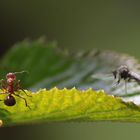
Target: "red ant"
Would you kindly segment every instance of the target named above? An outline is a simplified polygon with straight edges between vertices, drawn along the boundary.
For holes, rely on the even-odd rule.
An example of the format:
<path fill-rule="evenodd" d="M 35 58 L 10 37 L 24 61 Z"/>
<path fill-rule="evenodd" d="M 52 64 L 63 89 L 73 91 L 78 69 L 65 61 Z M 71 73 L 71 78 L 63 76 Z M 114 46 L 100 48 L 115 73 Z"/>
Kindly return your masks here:
<path fill-rule="evenodd" d="M 13 95 L 14 95 L 24 100 L 25 102 L 26 108 L 27 106 L 30 110 L 30 108 L 27 103 L 26 99 L 20 95 L 15 93 L 15 91 L 21 90 L 28 96 L 25 91 L 21 88 L 20 80 L 16 80 L 16 74 L 21 73 L 23 73 L 27 71 L 22 71 L 20 72 L 8 73 L 6 76 L 6 81 L 7 79 L 6 83 L 2 78 L 1 83 L 1 85 L 4 90 L 6 90 L 6 92 L 0 93 L 1 94 L 8 94 L 8 96 L 4 99 L 4 103 L 5 105 L 10 106 L 14 106 L 16 103 L 16 101 Z M 0 100 L 1 101 L 3 101 L 3 100 Z"/>

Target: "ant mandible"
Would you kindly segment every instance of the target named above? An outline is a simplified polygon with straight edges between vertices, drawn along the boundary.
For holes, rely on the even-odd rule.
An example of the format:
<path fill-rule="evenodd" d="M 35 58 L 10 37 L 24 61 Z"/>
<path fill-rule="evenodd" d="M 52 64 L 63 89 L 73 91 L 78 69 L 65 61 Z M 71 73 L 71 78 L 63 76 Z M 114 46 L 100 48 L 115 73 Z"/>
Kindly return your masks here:
<path fill-rule="evenodd" d="M 15 72 L 13 73 L 11 72 L 6 75 L 6 81 L 2 79 L 1 82 L 2 89 L 3 89 L 6 91 L 1 93 L 0 94 L 8 94 L 6 98 L 4 100 L 0 100 L 0 101 L 4 101 L 4 104 L 8 106 L 14 106 L 16 103 L 16 101 L 13 95 L 14 95 L 24 100 L 26 107 L 28 107 L 30 110 L 30 108 L 27 103 L 26 99 L 20 95 L 15 93 L 15 91 L 21 90 L 28 96 L 24 90 L 25 89 L 22 89 L 20 82 L 20 80 L 16 80 L 16 74 L 21 73 L 23 73 L 27 71 L 23 71 L 19 72 Z"/>

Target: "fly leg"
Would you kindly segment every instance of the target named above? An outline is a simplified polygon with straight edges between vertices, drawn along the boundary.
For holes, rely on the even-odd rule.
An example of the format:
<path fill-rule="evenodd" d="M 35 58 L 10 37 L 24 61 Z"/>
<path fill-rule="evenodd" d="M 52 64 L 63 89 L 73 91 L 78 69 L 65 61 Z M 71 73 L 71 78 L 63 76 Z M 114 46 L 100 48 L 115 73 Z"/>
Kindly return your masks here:
<path fill-rule="evenodd" d="M 115 82 L 115 85 L 114 83 L 112 87 L 117 87 L 115 86 L 119 85 L 121 78 L 119 75 L 118 78 L 117 82 Z"/>
<path fill-rule="evenodd" d="M 125 78 L 125 94 L 127 94 L 127 80 Z"/>
<path fill-rule="evenodd" d="M 120 82 L 121 78 L 119 76 L 119 78 L 117 82 L 117 86 Z"/>

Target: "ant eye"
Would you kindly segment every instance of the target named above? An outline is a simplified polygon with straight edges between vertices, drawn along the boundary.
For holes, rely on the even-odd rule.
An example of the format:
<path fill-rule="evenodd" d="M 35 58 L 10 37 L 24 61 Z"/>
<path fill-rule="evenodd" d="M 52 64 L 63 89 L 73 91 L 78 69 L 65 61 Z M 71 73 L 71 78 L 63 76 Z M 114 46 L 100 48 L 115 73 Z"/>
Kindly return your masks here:
<path fill-rule="evenodd" d="M 8 106 L 12 106 L 15 105 L 16 101 L 14 97 L 10 95 L 8 95 L 4 101 L 4 104 Z"/>
<path fill-rule="evenodd" d="M 16 79 L 16 77 L 14 73 L 8 73 L 6 76 L 7 79 L 12 78 L 12 79 Z"/>

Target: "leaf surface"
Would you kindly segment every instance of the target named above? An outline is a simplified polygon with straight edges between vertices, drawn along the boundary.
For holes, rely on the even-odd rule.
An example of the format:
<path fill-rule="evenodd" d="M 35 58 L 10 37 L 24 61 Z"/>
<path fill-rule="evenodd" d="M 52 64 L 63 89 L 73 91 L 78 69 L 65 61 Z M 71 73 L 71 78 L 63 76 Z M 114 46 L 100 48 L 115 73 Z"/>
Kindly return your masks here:
<path fill-rule="evenodd" d="M 75 120 L 84 121 L 106 120 L 127 121 L 139 121 L 139 107 L 133 103 L 139 104 L 140 104 L 139 95 L 140 88 L 138 84 L 133 82 L 128 83 L 127 88 L 127 94 L 125 93 L 123 80 L 120 85 L 116 87 L 112 87 L 114 80 L 112 73 L 112 71 L 121 65 L 126 65 L 135 72 L 139 73 L 140 66 L 135 58 L 132 57 L 125 54 L 120 54 L 115 52 L 109 51 L 86 51 L 73 53 L 68 51 L 59 49 L 55 42 L 49 42 L 47 43 L 41 40 L 31 41 L 33 42 L 25 41 L 18 44 L 11 48 L 7 53 L 1 60 L 0 73 L 1 79 L 5 79 L 5 75 L 9 72 L 13 72 L 25 70 L 30 73 L 24 74 L 18 74 L 16 79 L 21 79 L 23 88 L 30 90 L 28 94 L 33 94 L 31 98 L 30 97 L 26 97 L 27 100 L 32 109 L 30 110 L 26 107 L 22 99 L 16 98 L 17 103 L 14 107 L 9 107 L 5 106 L 3 102 L 0 102 L 0 119 L 4 121 L 4 124 L 11 124 L 32 122 L 45 121 Z M 0 95 L 1 98 L 4 99 L 6 95 Z M 111 95 L 119 96 L 122 98 L 115 97 Z M 24 94 L 19 91 L 18 94 Z M 30 92 L 31 91 L 37 93 L 35 94 Z M 77 89 L 73 89 L 74 86 Z M 43 88 L 44 90 L 38 90 Z M 105 90 L 105 94 L 102 89 Z M 131 103 L 128 101 L 134 101 Z M 109 96 L 106 93 L 110 94 Z M 56 89 L 59 88 L 60 90 Z M 100 91 L 93 91 L 98 90 Z"/>

